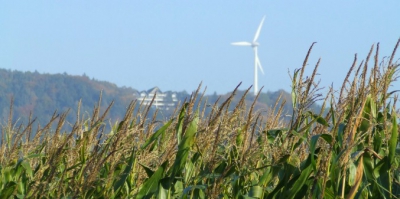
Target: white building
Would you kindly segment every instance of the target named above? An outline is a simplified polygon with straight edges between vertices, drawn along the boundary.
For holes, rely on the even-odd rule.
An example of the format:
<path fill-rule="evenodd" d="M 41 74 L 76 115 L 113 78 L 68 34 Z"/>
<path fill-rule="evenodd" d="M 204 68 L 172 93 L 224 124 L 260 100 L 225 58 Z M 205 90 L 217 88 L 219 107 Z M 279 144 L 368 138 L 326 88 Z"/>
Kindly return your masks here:
<path fill-rule="evenodd" d="M 153 108 L 154 107 L 159 109 L 163 109 L 167 110 L 175 107 L 178 101 L 176 93 L 164 93 L 157 87 L 155 87 L 147 91 L 143 91 L 136 94 L 137 96 L 137 100 L 147 106 L 151 104 Z M 154 100 L 152 104 L 151 103 L 153 99 L 154 97 Z"/>

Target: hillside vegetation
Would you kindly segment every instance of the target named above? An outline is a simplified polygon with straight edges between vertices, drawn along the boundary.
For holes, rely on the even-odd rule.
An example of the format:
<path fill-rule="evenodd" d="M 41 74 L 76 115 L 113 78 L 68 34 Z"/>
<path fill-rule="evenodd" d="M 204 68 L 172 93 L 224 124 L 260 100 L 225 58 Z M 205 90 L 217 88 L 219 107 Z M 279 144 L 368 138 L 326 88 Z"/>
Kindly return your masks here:
<path fill-rule="evenodd" d="M 106 118 L 114 121 L 122 119 L 130 102 L 136 99 L 134 94 L 136 90 L 131 88 L 123 87 L 118 87 L 114 84 L 104 81 L 100 81 L 92 79 L 85 75 L 79 76 L 74 76 L 66 74 L 41 74 L 37 72 L 23 72 L 0 69 L 0 121 L 6 121 L 10 114 L 10 105 L 13 100 L 13 121 L 18 121 L 17 125 L 28 123 L 29 117 L 36 120 L 34 124 L 36 129 L 39 124 L 43 126 L 50 120 L 56 110 L 58 114 L 67 111 L 66 121 L 73 124 L 77 118 L 78 106 L 81 114 L 91 115 L 94 106 L 98 104 L 101 109 L 106 109 L 113 102 L 112 108 L 107 115 Z M 256 105 L 256 109 L 265 109 L 273 104 L 282 92 L 286 100 L 290 100 L 290 94 L 282 90 L 281 91 L 262 93 Z M 219 95 L 215 94 L 205 96 L 209 104 L 222 103 L 231 94 Z M 158 114 L 158 120 L 165 120 L 173 115 L 174 110 L 163 110 L 162 114 Z M 186 92 L 177 92 L 178 100 L 182 102 L 191 96 Z M 234 97 L 233 102 L 237 104 L 244 91 L 238 91 L 239 95 Z M 251 104 L 254 99 L 253 94 L 246 98 L 247 104 Z M 148 110 L 150 115 L 154 115 L 155 107 Z M 291 106 L 287 103 L 284 110 L 291 111 Z M 67 125 L 65 129 L 71 130 L 71 125 Z M 206 109 L 207 115 L 211 109 Z M 138 105 L 135 111 L 137 111 Z"/>
<path fill-rule="evenodd" d="M 400 198 L 399 144 L 398 113 L 396 109 L 397 94 L 389 87 L 397 78 L 399 64 L 393 60 L 399 40 L 391 56 L 379 62 L 379 45 L 372 47 L 365 61 L 359 62 L 357 56 L 345 77 L 342 87 L 338 90 L 331 89 L 327 95 L 321 96 L 315 78 L 319 64 L 319 60 L 308 79 L 304 73 L 313 44 L 307 54 L 302 68 L 295 70 L 292 76 L 292 89 L 289 102 L 282 94 L 263 116 L 263 109 L 255 109 L 258 96 L 249 104 L 247 100 L 249 90 L 241 92 L 236 89 L 230 94 L 220 98 L 221 102 L 210 105 L 198 89 L 165 122 L 156 120 L 158 111 L 149 116 L 149 108 L 140 106 L 140 102 L 132 101 L 127 108 L 122 119 L 112 124 L 110 132 L 104 130 L 108 124 L 105 119 L 112 108 L 103 109 L 96 105 L 91 115 L 80 116 L 73 124 L 71 132 L 59 131 L 65 123 L 66 114 L 55 116 L 46 125 L 35 132 L 28 124 L 26 128 L 17 128 L 11 119 L 3 126 L 0 153 L 0 195 L 5 198 L 254 198 Z M 288 104 L 292 107 L 289 121 L 282 117 L 284 106 Z M 322 107 L 316 111 L 311 107 L 319 97 L 323 97 Z M 55 130 L 50 129 L 52 125 L 56 126 Z M 35 136 L 30 138 L 33 131 Z"/>
<path fill-rule="evenodd" d="M 78 105 L 81 100 L 80 108 L 83 114 L 88 111 L 91 112 L 95 104 L 98 104 L 101 91 L 102 93 L 101 107 L 107 107 L 113 101 L 115 101 L 113 108 L 109 113 L 109 117 L 120 119 L 131 101 L 134 100 L 133 95 L 134 90 L 130 88 L 120 88 L 113 84 L 106 82 L 89 79 L 86 75 L 80 76 L 73 76 L 65 74 L 40 74 L 37 72 L 23 72 L 0 69 L 0 116 L 4 121 L 9 115 L 9 107 L 13 98 L 13 108 L 14 116 L 13 120 L 21 119 L 22 121 L 26 122 L 31 112 L 33 117 L 38 119 L 40 123 L 44 124 L 49 121 L 55 111 L 62 112 L 69 110 L 67 121 L 73 122 L 76 118 Z"/>

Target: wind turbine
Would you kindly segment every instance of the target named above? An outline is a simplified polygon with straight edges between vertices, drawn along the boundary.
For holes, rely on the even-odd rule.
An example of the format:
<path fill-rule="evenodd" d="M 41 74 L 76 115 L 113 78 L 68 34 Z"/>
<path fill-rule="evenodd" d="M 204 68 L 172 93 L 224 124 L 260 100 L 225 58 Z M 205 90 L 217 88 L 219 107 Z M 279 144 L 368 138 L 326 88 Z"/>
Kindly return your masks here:
<path fill-rule="evenodd" d="M 259 59 L 258 54 L 258 49 L 259 43 L 257 42 L 265 17 L 265 15 L 262 19 L 260 24 L 259 25 L 253 40 L 252 42 L 245 42 L 247 41 L 239 42 L 235 42 L 231 43 L 232 45 L 241 46 L 251 46 L 253 49 L 255 54 L 254 69 L 254 95 L 257 95 L 258 89 L 258 70 L 259 68 L 263 75 L 264 73 L 264 72 Z"/>

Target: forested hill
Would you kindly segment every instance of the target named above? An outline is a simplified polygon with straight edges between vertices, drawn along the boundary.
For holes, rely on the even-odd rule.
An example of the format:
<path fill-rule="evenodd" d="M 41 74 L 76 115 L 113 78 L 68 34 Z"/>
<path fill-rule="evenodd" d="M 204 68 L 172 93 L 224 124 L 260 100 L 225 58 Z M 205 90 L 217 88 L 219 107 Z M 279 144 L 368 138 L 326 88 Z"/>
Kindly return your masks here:
<path fill-rule="evenodd" d="M 125 113 L 127 107 L 131 101 L 136 99 L 134 93 L 138 93 L 135 89 L 124 87 L 118 87 L 112 83 L 90 79 L 87 75 L 77 76 L 65 74 L 41 74 L 37 72 L 23 72 L 0 69 L 0 124 L 4 124 L 7 120 L 9 116 L 10 104 L 12 98 L 14 99 L 13 108 L 13 121 L 19 124 L 23 123 L 26 124 L 30 114 L 37 119 L 36 124 L 44 125 L 49 121 L 54 112 L 62 113 L 69 109 L 67 120 L 72 124 L 76 121 L 77 109 L 79 102 L 81 101 L 80 114 L 85 114 L 86 118 L 91 116 L 93 107 L 98 104 L 100 94 L 102 91 L 101 107 L 103 112 L 112 101 L 115 101 L 107 117 L 113 122 L 121 120 Z M 274 92 L 265 92 L 261 94 L 254 108 L 266 110 L 268 106 L 273 106 L 281 93 L 286 101 L 285 109 L 287 113 L 291 111 L 290 94 L 282 90 Z M 218 98 L 220 98 L 218 102 L 220 104 L 228 98 L 230 93 L 219 95 L 215 94 L 206 96 L 208 105 L 213 105 Z M 242 90 L 237 92 L 232 101 L 231 106 L 234 107 L 240 100 L 244 93 Z M 189 98 L 190 94 L 185 91 L 181 92 L 176 92 L 179 102 Z M 250 106 L 254 100 L 252 93 L 247 95 L 245 103 Z M 165 119 L 174 110 L 164 111 L 161 115 L 165 118 L 158 119 Z M 206 113 L 212 110 L 212 106 L 207 106 Z M 155 110 L 151 109 L 149 116 Z"/>
<path fill-rule="evenodd" d="M 8 119 L 11 98 L 14 98 L 13 109 L 13 121 L 20 120 L 25 122 L 31 112 L 38 120 L 41 125 L 46 124 L 56 110 L 61 113 L 69 109 L 68 120 L 74 122 L 76 115 L 78 104 L 80 100 L 82 101 L 81 108 L 81 113 L 86 114 L 90 114 L 94 107 L 98 102 L 102 90 L 102 99 L 101 101 L 102 107 L 106 107 L 114 100 L 115 102 L 108 117 L 117 119 L 123 116 L 128 105 L 134 98 L 133 94 L 135 90 L 131 88 L 122 87 L 118 87 L 114 84 L 108 82 L 91 79 L 85 75 L 81 76 L 74 76 L 65 74 L 41 74 L 37 72 L 23 72 L 0 69 L 0 122 L 4 123 Z"/>

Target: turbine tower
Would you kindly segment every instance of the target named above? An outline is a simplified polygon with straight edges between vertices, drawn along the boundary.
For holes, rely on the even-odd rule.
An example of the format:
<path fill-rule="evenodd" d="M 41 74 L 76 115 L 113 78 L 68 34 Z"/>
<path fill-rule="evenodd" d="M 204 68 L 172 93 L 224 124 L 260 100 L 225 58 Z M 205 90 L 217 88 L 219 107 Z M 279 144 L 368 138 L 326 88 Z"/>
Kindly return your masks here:
<path fill-rule="evenodd" d="M 258 54 L 258 49 L 259 43 L 257 42 L 258 36 L 259 38 L 260 33 L 265 17 L 265 15 L 262 19 L 260 24 L 259 25 L 253 40 L 252 42 L 245 42 L 247 41 L 239 42 L 235 42 L 231 43 L 232 45 L 241 46 L 251 46 L 253 49 L 255 54 L 254 69 L 254 95 L 257 95 L 258 89 L 258 70 L 259 68 L 263 75 L 264 73 L 264 72 L 259 59 Z"/>

